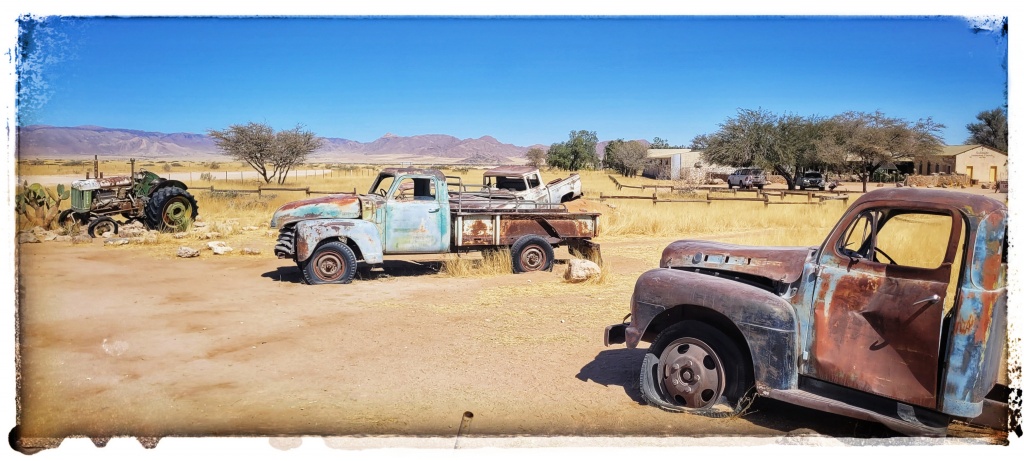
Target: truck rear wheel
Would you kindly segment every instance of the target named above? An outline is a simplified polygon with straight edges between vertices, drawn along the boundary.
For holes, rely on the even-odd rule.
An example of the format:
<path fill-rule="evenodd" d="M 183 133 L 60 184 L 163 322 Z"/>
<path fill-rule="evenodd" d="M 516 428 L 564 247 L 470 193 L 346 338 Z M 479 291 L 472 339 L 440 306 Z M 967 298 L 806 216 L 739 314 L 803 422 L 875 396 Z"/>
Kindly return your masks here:
<path fill-rule="evenodd" d="M 535 235 L 529 235 L 518 239 L 513 244 L 511 249 L 513 272 L 518 273 L 538 271 L 546 271 L 551 270 L 554 258 L 554 252 L 552 246 L 542 237 Z"/>
<path fill-rule="evenodd" d="M 322 244 L 310 258 L 300 264 L 306 283 L 311 285 L 322 284 L 347 284 L 351 282 L 356 271 L 357 265 L 355 254 L 349 246 L 339 241 L 333 241 Z"/>
<path fill-rule="evenodd" d="M 186 230 L 196 218 L 198 214 L 198 207 L 194 198 L 190 193 L 178 187 L 170 186 L 158 190 L 150 198 L 145 207 L 145 217 L 147 226 L 151 229 L 160 230 L 172 230 L 177 231 Z"/>
<path fill-rule="evenodd" d="M 743 356 L 736 344 L 719 330 L 705 323 L 694 321 L 687 321 L 668 328 L 659 334 L 645 356 L 640 374 L 640 393 L 649 404 L 668 411 L 700 413 L 709 416 L 731 416 L 743 408 L 745 392 L 750 388 L 751 377 Z"/>

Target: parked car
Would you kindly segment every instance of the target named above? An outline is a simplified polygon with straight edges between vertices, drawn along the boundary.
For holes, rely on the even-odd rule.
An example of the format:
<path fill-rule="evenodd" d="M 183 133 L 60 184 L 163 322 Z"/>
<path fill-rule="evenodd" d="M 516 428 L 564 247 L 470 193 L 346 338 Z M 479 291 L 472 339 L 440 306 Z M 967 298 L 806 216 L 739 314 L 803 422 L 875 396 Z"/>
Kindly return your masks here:
<path fill-rule="evenodd" d="M 795 182 L 796 189 L 803 189 L 816 188 L 820 190 L 825 190 L 827 184 L 823 175 L 817 172 L 807 172 L 797 178 Z"/>
<path fill-rule="evenodd" d="M 727 178 L 727 184 L 730 189 L 735 187 L 748 189 L 754 187 L 762 189 L 767 181 L 763 170 L 754 168 L 742 168 L 737 170 Z"/>

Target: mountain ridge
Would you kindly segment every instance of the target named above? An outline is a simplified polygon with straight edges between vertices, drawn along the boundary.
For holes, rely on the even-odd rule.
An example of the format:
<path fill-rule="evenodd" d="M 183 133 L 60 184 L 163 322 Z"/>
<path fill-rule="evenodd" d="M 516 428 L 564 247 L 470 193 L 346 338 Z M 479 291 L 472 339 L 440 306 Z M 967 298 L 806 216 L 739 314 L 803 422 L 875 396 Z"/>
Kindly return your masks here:
<path fill-rule="evenodd" d="M 81 156 L 130 156 L 144 158 L 206 159 L 228 157 L 218 150 L 212 138 L 204 134 L 180 132 L 168 133 L 122 128 L 112 128 L 89 125 L 66 127 L 46 125 L 31 125 L 18 128 L 18 158 L 73 158 Z M 528 148 L 539 146 L 548 147 L 536 144 L 524 147 L 502 142 L 490 135 L 463 139 L 444 134 L 432 134 L 401 136 L 389 132 L 375 140 L 367 143 L 341 138 L 324 137 L 324 146 L 310 155 L 309 160 L 327 160 L 337 157 L 365 157 L 372 161 L 374 156 L 391 155 L 430 159 L 448 159 L 455 163 L 492 163 L 524 158 Z"/>

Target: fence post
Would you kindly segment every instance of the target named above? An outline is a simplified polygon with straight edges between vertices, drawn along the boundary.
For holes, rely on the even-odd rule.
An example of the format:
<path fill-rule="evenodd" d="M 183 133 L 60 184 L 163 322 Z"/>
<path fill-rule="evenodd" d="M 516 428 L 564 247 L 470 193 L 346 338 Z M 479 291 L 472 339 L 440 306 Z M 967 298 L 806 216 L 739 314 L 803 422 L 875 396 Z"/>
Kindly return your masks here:
<path fill-rule="evenodd" d="M 306 196 L 308 197 L 310 194 L 310 188 L 308 185 L 305 189 Z"/>

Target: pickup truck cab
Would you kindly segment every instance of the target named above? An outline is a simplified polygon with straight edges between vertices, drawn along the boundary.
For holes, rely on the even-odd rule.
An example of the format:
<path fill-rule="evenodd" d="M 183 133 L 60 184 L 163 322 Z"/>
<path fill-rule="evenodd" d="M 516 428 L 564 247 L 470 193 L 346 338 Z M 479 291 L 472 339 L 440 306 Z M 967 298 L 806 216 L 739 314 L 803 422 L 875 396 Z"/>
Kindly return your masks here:
<path fill-rule="evenodd" d="M 820 246 L 807 248 L 756 247 L 688 240 L 676 241 L 664 249 L 659 268 L 644 273 L 635 284 L 628 322 L 606 327 L 605 346 L 623 343 L 634 349 L 643 340 L 651 343 L 640 371 L 641 394 L 651 405 L 674 411 L 735 413 L 754 392 L 759 396 L 880 423 L 905 434 L 943 436 L 951 418 L 968 419 L 979 417 L 997 378 L 1006 341 L 1007 206 L 980 194 L 894 187 L 865 193 L 849 208 Z"/>
<path fill-rule="evenodd" d="M 539 169 L 527 166 L 504 166 L 485 171 L 483 176 L 484 186 L 488 190 L 505 192 L 522 200 L 539 203 L 563 203 L 579 198 L 582 194 L 580 176 L 576 173 L 572 173 L 566 178 L 558 178 L 545 184 L 542 179 Z"/>
<path fill-rule="evenodd" d="M 481 194 L 466 194 L 449 191 L 448 178 L 438 170 L 403 168 L 389 168 L 381 171 L 366 195 L 338 194 L 286 203 L 274 213 L 269 227 L 280 229 L 275 253 L 279 258 L 295 260 L 307 284 L 348 283 L 353 279 L 358 261 L 371 265 L 382 263 L 385 255 L 434 254 L 510 249 L 514 272 L 550 270 L 554 259 L 553 249 L 564 244 L 574 254 L 593 259 L 599 259 L 599 245 L 591 241 L 598 233 L 598 213 L 569 213 L 562 204 L 539 204 Z"/>

